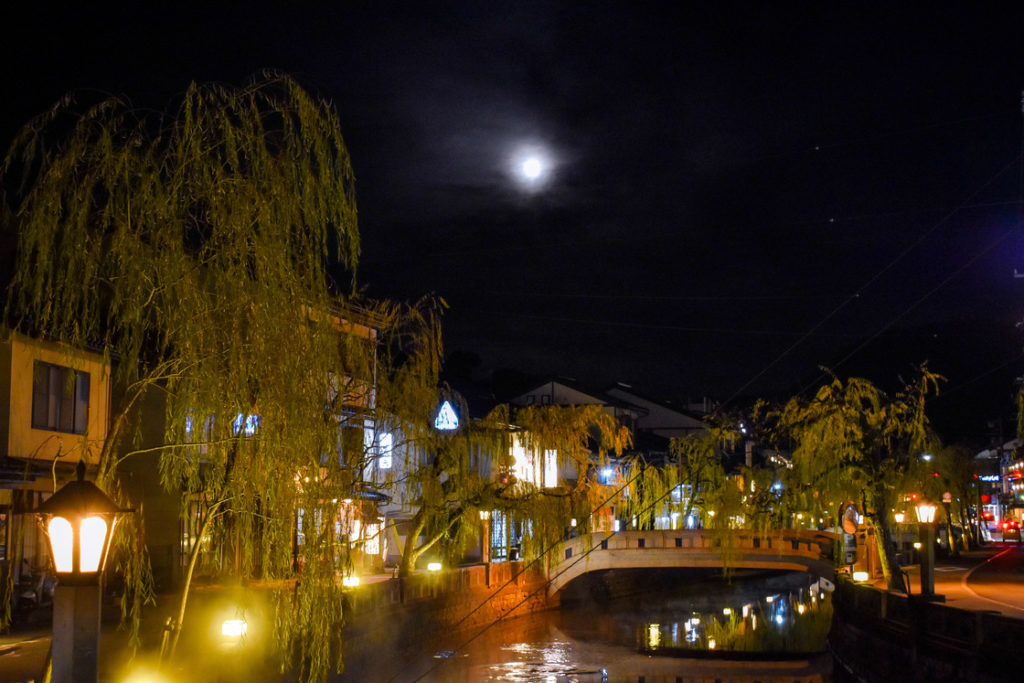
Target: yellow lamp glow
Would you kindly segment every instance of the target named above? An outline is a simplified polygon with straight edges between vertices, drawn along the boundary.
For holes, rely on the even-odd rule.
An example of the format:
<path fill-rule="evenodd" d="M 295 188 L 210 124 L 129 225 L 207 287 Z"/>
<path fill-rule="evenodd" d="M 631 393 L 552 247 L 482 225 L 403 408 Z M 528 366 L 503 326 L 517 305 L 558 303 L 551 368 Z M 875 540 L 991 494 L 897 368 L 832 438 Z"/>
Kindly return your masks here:
<path fill-rule="evenodd" d="M 94 572 L 98 570 L 107 533 L 107 522 L 99 517 L 89 517 L 82 521 L 80 531 L 80 571 L 85 572 Z"/>
<path fill-rule="evenodd" d="M 926 524 L 930 524 L 934 522 L 936 507 L 934 504 L 930 504 L 925 502 L 920 502 L 916 508 L 917 516 L 919 523 Z"/>
<path fill-rule="evenodd" d="M 98 575 L 103 571 L 115 524 L 119 515 L 130 511 L 119 507 L 102 491 L 92 483 L 84 480 L 85 464 L 80 462 L 77 468 L 77 479 L 66 484 L 35 510 L 47 534 L 55 570 L 62 584 L 73 585 L 90 585 L 98 582 Z"/>
<path fill-rule="evenodd" d="M 223 636 L 235 638 L 240 638 L 246 635 L 247 631 L 247 623 L 245 619 L 231 619 L 223 622 L 222 625 L 221 632 Z"/>
<path fill-rule="evenodd" d="M 901 524 L 904 522 L 905 518 L 905 513 L 901 512 L 898 512 L 893 515 L 897 524 Z"/>
<path fill-rule="evenodd" d="M 442 566 L 441 562 L 430 562 L 427 566 L 428 571 L 436 572 L 441 570 Z"/>
<path fill-rule="evenodd" d="M 658 647 L 660 644 L 660 624 L 650 624 L 648 627 L 648 646 L 653 649 Z"/>
<path fill-rule="evenodd" d="M 864 582 L 868 581 L 869 577 L 868 572 L 864 571 L 855 571 L 853 574 L 854 581 L 860 582 Z"/>
<path fill-rule="evenodd" d="M 73 546 L 73 533 L 71 523 L 62 517 L 54 517 L 49 521 L 48 530 L 52 547 L 56 572 L 72 572 Z"/>
<path fill-rule="evenodd" d="M 342 582 L 343 586 L 348 587 L 354 587 L 360 585 L 360 578 L 354 575 L 351 575 L 343 577 Z"/>

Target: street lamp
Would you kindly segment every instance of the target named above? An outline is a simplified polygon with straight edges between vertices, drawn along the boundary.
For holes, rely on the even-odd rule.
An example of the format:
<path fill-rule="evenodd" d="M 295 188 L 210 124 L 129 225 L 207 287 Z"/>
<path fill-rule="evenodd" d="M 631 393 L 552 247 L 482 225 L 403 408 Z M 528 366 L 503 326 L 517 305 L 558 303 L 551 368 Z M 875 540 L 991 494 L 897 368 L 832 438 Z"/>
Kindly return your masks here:
<path fill-rule="evenodd" d="M 921 545 L 921 594 L 926 600 L 935 598 L 934 585 L 934 576 L 935 558 L 934 554 L 935 536 L 935 527 L 934 522 L 936 509 L 936 505 L 921 501 L 916 508 L 917 517 L 919 524 L 919 533 Z"/>
<path fill-rule="evenodd" d="M 100 577 L 105 565 L 114 528 L 119 514 L 132 511 L 120 508 L 94 484 L 84 480 L 85 464 L 80 461 L 77 467 L 77 480 L 66 485 L 35 510 L 46 532 L 55 570 L 59 580 L 54 596 L 52 654 L 54 683 L 97 681 L 101 604 Z"/>

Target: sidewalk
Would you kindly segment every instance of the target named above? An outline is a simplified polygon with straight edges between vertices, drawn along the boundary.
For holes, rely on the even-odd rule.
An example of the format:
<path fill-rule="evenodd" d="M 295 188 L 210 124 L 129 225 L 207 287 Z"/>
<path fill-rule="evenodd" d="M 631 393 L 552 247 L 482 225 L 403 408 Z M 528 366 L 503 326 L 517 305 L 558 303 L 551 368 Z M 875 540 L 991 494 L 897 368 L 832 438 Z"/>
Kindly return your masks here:
<path fill-rule="evenodd" d="M 1001 580 L 988 591 L 984 590 L 985 585 L 978 581 L 978 572 L 994 559 L 1014 550 L 1014 545 L 991 544 L 986 547 L 961 553 L 958 557 L 936 558 L 935 577 L 935 593 L 944 597 L 946 604 L 952 607 L 974 611 L 997 612 L 1009 617 L 1024 619 L 1024 574 L 1019 572 L 1000 574 Z M 911 594 L 920 593 L 920 565 L 907 565 L 902 568 L 910 580 Z M 883 590 L 887 589 L 883 579 L 876 579 L 870 583 Z"/>

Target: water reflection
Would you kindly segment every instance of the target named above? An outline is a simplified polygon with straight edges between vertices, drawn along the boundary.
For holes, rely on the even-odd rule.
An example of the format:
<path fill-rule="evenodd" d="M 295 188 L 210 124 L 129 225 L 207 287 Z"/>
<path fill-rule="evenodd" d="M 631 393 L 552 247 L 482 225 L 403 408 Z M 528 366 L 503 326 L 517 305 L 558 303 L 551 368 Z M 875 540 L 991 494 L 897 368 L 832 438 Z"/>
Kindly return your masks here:
<path fill-rule="evenodd" d="M 644 654 L 688 657 L 701 656 L 721 657 L 738 656 L 781 659 L 824 652 L 832 617 L 831 598 L 805 575 L 789 574 L 756 581 L 738 581 L 731 585 L 684 585 L 673 590 L 651 592 L 625 599 L 590 604 L 561 612 L 556 621 L 566 635 L 576 640 L 606 642 L 629 646 Z"/>
<path fill-rule="evenodd" d="M 639 651 L 660 655 L 691 656 L 702 654 L 744 653 L 783 658 L 788 656 L 824 652 L 832 617 L 831 601 L 820 594 L 812 594 L 809 588 L 801 588 L 790 592 L 765 595 L 762 599 L 735 605 L 726 605 L 719 611 L 693 612 L 689 615 L 671 621 L 657 615 L 638 624 L 636 630 Z"/>
<path fill-rule="evenodd" d="M 800 573 L 728 583 L 675 582 L 669 588 L 625 599 L 599 601 L 502 622 L 487 630 L 462 637 L 440 634 L 428 658 L 417 660 L 396 653 L 385 662 L 401 668 L 390 672 L 378 656 L 369 669 L 349 668 L 343 680 L 443 681 L 447 683 L 487 681 L 542 681 L 546 683 L 599 683 L 619 681 L 654 683 L 690 680 L 814 682 L 831 680 L 832 665 L 830 655 L 811 655 L 824 649 L 831 613 L 828 595 L 809 591 L 808 577 Z"/>

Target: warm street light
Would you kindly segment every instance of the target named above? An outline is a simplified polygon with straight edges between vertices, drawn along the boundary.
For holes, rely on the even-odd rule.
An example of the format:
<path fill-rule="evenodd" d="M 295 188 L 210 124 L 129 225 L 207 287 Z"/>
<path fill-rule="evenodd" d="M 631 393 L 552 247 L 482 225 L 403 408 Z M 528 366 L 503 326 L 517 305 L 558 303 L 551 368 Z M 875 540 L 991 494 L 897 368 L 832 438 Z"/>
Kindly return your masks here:
<path fill-rule="evenodd" d="M 916 507 L 918 522 L 924 524 L 929 524 L 933 523 L 937 506 L 926 502 L 921 502 Z"/>
<path fill-rule="evenodd" d="M 924 599 L 931 600 L 936 598 L 934 588 L 934 576 L 935 558 L 934 554 L 935 536 L 935 527 L 934 522 L 936 509 L 936 505 L 921 501 L 915 508 L 919 525 L 919 533 L 921 548 L 920 568 L 921 572 L 921 594 Z"/>
<path fill-rule="evenodd" d="M 894 514 L 895 523 L 899 524 L 903 524 L 903 523 L 905 519 L 905 513 L 901 512 L 898 512 Z"/>
<path fill-rule="evenodd" d="M 47 534 L 55 571 L 59 579 L 54 598 L 52 654 L 54 683 L 97 681 L 101 604 L 100 577 L 105 565 L 114 528 L 119 515 L 130 511 L 119 507 L 93 483 L 84 480 L 85 464 L 80 461 L 77 467 L 77 480 L 67 484 L 35 510 Z"/>

